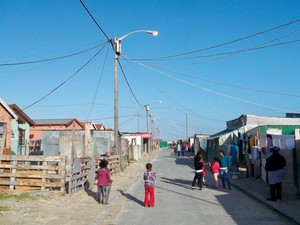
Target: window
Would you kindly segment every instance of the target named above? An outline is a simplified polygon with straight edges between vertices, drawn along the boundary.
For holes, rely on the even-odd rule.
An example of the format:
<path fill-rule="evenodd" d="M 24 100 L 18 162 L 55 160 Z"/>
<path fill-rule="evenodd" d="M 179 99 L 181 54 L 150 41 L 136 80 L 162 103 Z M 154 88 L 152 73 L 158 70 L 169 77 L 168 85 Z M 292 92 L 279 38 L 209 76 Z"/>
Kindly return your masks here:
<path fill-rule="evenodd" d="M 24 129 L 20 129 L 19 127 L 19 137 L 18 144 L 21 145 L 25 145 L 25 130 Z"/>

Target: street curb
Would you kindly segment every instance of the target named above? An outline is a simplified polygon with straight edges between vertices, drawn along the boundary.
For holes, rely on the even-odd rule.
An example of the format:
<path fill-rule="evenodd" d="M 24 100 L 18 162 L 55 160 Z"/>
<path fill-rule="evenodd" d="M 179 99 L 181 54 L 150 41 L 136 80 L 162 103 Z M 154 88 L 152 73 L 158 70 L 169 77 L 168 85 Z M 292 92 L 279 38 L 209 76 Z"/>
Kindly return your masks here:
<path fill-rule="evenodd" d="M 258 202 L 263 204 L 267 207 L 275 211 L 288 219 L 292 220 L 294 223 L 295 221 L 295 223 L 300 225 L 300 223 L 297 221 L 292 217 L 285 213 L 274 207 L 270 204 L 269 204 L 265 201 L 256 196 L 250 192 L 249 192 L 242 188 L 238 185 L 233 182 L 231 182 L 231 185 L 234 186 L 234 187 L 248 196 L 252 198 Z"/>

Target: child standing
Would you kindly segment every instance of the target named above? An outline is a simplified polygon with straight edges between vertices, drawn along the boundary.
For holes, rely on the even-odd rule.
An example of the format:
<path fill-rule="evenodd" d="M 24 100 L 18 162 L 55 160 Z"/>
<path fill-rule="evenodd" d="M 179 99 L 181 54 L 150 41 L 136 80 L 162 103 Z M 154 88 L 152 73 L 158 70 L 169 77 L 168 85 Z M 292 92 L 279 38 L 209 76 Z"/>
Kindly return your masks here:
<path fill-rule="evenodd" d="M 214 177 L 215 184 L 214 188 L 217 189 L 218 189 L 218 180 L 219 172 L 220 168 L 219 161 L 218 157 L 214 157 L 214 161 L 212 167 L 211 165 L 211 169 L 213 174 L 213 179 Z"/>
<path fill-rule="evenodd" d="M 194 178 L 192 182 L 192 189 L 194 190 L 196 182 L 196 180 L 199 185 L 199 190 L 202 190 L 203 182 L 203 160 L 201 156 L 200 158 L 200 154 L 198 155 L 196 155 L 194 161 L 195 174 Z"/>
<path fill-rule="evenodd" d="M 108 168 L 107 169 L 108 161 L 104 159 L 99 164 L 100 168 L 96 173 L 96 179 L 98 180 L 97 187 L 98 185 L 97 197 L 98 203 L 108 204 L 108 199 L 111 185 L 112 181 L 110 176 L 110 172 Z"/>
<path fill-rule="evenodd" d="M 151 163 L 147 163 L 146 166 L 146 170 L 148 170 L 144 172 L 144 180 L 145 194 L 144 203 L 145 207 L 154 207 L 155 197 L 154 189 L 156 178 L 156 173 L 152 171 L 152 165 Z M 149 198 L 150 196 L 150 200 L 149 202 Z"/>

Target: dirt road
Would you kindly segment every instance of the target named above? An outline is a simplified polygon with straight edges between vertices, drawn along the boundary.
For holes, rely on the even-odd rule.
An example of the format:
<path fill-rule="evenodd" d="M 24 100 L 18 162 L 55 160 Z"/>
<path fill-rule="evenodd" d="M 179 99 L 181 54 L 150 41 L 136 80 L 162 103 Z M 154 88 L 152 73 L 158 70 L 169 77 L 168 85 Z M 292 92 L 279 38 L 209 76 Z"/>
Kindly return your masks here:
<path fill-rule="evenodd" d="M 99 224 L 103 225 L 110 224 L 113 219 L 119 212 L 126 201 L 126 198 L 122 198 L 122 194 L 126 193 L 126 189 L 136 182 L 142 182 L 142 176 L 146 162 L 151 161 L 152 158 L 155 157 L 156 153 L 154 153 L 150 156 L 144 156 L 142 159 L 128 167 L 122 172 L 112 177 L 113 183 L 110 195 L 110 204 L 106 205 L 98 204 L 95 199 L 97 189 L 96 185 L 92 191 L 83 191 L 71 197 L 34 197 L 30 196 L 24 199 L 15 198 L 1 199 L 0 202 L 0 218 L 1 224 L 10 225 L 54 225 L 52 224 L 61 225 L 94 225 Z"/>

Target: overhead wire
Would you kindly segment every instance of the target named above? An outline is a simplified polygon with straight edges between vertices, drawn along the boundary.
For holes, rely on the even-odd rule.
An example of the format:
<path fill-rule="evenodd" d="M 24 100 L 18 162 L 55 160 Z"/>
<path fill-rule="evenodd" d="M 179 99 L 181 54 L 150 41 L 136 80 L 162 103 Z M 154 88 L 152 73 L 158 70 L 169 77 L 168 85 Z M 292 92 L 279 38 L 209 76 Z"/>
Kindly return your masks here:
<path fill-rule="evenodd" d="M 146 60 L 152 60 L 163 59 L 172 58 L 180 56 L 192 54 L 209 50 L 217 48 L 231 44 L 247 39 L 261 35 L 284 27 L 292 25 L 292 24 L 300 22 L 300 18 L 295 20 L 267 29 L 262 31 L 249 35 L 239 38 L 226 42 L 225 42 L 208 47 L 197 50 L 172 55 L 160 57 L 153 58 L 149 58 Z M 141 58 L 140 60 L 142 60 Z"/>
<path fill-rule="evenodd" d="M 58 60 L 67 58 L 82 54 L 90 51 L 100 47 L 107 44 L 107 42 L 104 43 L 99 45 L 98 45 L 88 49 L 73 53 L 67 55 L 54 57 L 50 58 L 37 60 L 29 61 L 20 62 L 10 63 L 0 63 L 0 66 L 15 66 L 31 64 L 45 62 Z"/>
<path fill-rule="evenodd" d="M 110 41 L 110 39 L 98 23 L 94 17 L 88 9 L 82 0 L 80 0 L 80 2 L 85 9 L 86 11 L 89 15 L 96 25 L 100 30 L 104 36 L 105 36 L 108 41 Z"/>
<path fill-rule="evenodd" d="M 87 119 L 88 122 L 89 119 L 94 106 L 98 92 L 99 88 L 102 78 L 104 70 L 105 67 L 108 54 L 108 52 L 109 48 L 108 47 L 106 53 L 103 63 L 102 68 L 99 79 L 98 80 L 98 81 L 95 93 L 93 99 L 89 112 Z"/>
<path fill-rule="evenodd" d="M 184 109 L 188 112 L 192 113 L 194 111 L 188 108 L 184 105 L 183 105 L 172 97 L 160 89 L 153 81 L 149 79 L 139 70 L 134 66 L 131 64 L 129 65 L 135 70 L 146 80 L 156 89 L 172 101 L 177 105 Z M 205 117 L 198 115 L 196 116 L 199 118 L 200 118 L 212 121 L 223 121 L 223 120 L 212 118 Z M 179 111 L 181 110 L 176 110 Z"/>
<path fill-rule="evenodd" d="M 219 60 L 240 54 L 244 52 L 258 50 L 267 48 L 277 46 L 288 44 L 292 44 L 300 41 L 300 39 L 296 39 L 291 41 L 279 43 L 266 46 L 257 47 L 248 49 L 242 50 L 236 52 L 228 53 L 226 55 L 219 57 L 217 57 L 213 59 L 206 60 L 193 63 L 185 64 L 177 64 L 176 67 L 184 67 L 191 66 L 195 65 L 202 64 L 210 62 Z"/>
<path fill-rule="evenodd" d="M 114 119 L 114 117 L 105 117 L 101 118 L 92 118 L 91 120 L 95 121 L 100 120 L 105 120 Z M 126 118 L 136 116 L 135 114 L 133 115 L 132 115 L 119 116 L 119 118 Z"/>
<path fill-rule="evenodd" d="M 238 101 L 262 107 L 285 112 L 289 110 L 287 110 L 282 108 L 270 106 L 251 101 L 233 96 L 209 89 L 201 86 L 179 78 L 172 76 L 161 71 L 156 68 L 150 66 L 140 62 L 137 63 L 145 67 L 163 75 L 170 78 L 194 87 L 198 89 L 221 96 L 232 99 Z"/>
<path fill-rule="evenodd" d="M 124 78 L 130 91 L 138 105 L 143 106 L 138 100 L 131 87 L 131 85 L 130 85 L 125 73 L 121 64 L 119 60 L 117 60 L 119 65 Z"/>
<path fill-rule="evenodd" d="M 48 93 L 36 101 L 32 103 L 21 110 L 23 111 L 29 108 L 38 103 L 53 93 L 66 83 L 70 80 L 76 75 L 87 65 L 101 52 L 106 45 L 105 45 L 95 54 L 86 62 L 74 73 L 64 81 L 53 89 Z"/>
<path fill-rule="evenodd" d="M 181 58 L 171 58 L 163 60 L 158 60 L 161 61 L 166 61 L 191 60 L 201 58 L 207 58 L 217 56 L 216 58 L 205 60 L 187 64 L 179 64 L 167 66 L 164 67 L 183 67 L 201 64 L 219 60 L 229 57 L 233 56 L 250 51 L 259 50 L 272 47 L 284 45 L 288 44 L 292 44 L 296 43 L 300 41 L 300 39 L 296 39 L 291 41 L 283 42 L 270 45 L 266 45 L 268 44 L 279 40 L 287 37 L 295 33 L 300 31 L 299 29 L 288 33 L 284 35 L 268 41 L 263 43 L 246 49 L 242 49 L 234 51 L 204 55 Z M 150 60 L 130 59 L 128 60 L 139 61 L 148 61 Z"/>
<path fill-rule="evenodd" d="M 134 115 L 134 116 L 123 123 L 118 126 L 121 127 L 125 125 L 131 121 L 137 118 L 135 117 L 138 115 Z"/>
<path fill-rule="evenodd" d="M 206 82 L 220 85 L 225 86 L 241 89 L 246 90 L 258 92 L 271 94 L 276 95 L 284 96 L 295 97 L 300 98 L 300 95 L 287 93 L 277 92 L 265 90 L 249 87 L 242 86 L 231 84 L 221 82 L 207 79 L 202 78 L 198 76 L 194 75 L 187 74 L 163 68 L 159 66 L 142 63 L 140 64 L 142 64 L 165 72 L 179 75 L 198 80 L 204 81 Z M 136 61 L 132 60 L 135 62 L 139 65 L 139 61 Z M 123 56 L 124 58 L 124 55 Z"/>

